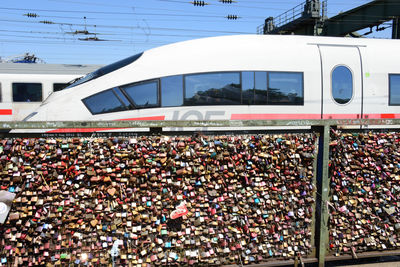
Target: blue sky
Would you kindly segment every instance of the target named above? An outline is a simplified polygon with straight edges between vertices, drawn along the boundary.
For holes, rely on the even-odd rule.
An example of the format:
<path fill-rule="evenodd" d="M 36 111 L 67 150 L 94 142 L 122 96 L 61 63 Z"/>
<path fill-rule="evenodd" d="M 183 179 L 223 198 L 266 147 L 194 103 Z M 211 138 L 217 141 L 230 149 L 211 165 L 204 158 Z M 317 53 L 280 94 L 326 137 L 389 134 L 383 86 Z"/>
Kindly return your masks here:
<path fill-rule="evenodd" d="M 195 6 L 188 1 L 182 0 L 116 0 L 112 1 L 102 0 L 93 1 L 87 0 L 2 0 L 0 22 L 0 57 L 4 59 L 29 52 L 34 54 L 47 63 L 96 64 L 108 64 L 137 53 L 158 46 L 175 42 L 204 37 L 237 34 L 254 34 L 267 17 L 274 17 L 304 2 L 295 0 L 238 0 L 231 4 L 224 4 L 217 0 L 211 0 L 203 1 L 210 4 L 205 6 Z M 328 0 L 328 18 L 368 2 L 364 0 Z M 386 30 L 372 34 L 367 37 L 391 38 L 391 27 Z M 96 34 L 91 35 L 73 34 L 77 31 L 85 31 Z M 240 18 L 236 20 L 227 20 L 227 15 L 236 15 Z M 97 38 L 104 41 L 86 41 L 79 39 L 89 38 Z M 27 17 L 29 13 L 37 15 L 37 17 Z"/>

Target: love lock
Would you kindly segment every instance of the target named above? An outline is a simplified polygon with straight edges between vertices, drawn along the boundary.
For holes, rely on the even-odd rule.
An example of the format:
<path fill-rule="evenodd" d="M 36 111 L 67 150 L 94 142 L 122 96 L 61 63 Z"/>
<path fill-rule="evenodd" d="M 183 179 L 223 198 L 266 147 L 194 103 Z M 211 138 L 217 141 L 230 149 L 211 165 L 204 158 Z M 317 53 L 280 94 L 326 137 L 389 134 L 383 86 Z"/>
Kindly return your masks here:
<path fill-rule="evenodd" d="M 116 240 L 115 240 L 111 249 L 110 252 L 112 259 L 112 263 L 113 267 L 115 266 L 115 258 L 119 256 L 119 245 L 123 245 L 123 241 L 118 239 Z"/>

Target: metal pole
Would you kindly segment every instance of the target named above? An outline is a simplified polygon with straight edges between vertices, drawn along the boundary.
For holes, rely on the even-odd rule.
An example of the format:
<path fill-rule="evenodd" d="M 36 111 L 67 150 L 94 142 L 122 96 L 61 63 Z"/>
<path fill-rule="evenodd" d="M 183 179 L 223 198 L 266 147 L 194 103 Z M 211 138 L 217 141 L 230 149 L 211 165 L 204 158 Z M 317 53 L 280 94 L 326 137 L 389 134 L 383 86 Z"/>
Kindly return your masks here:
<path fill-rule="evenodd" d="M 328 225 L 329 213 L 327 205 L 329 194 L 329 155 L 330 133 L 331 126 L 328 123 L 323 126 L 312 127 L 313 130 L 319 132 L 320 136 L 319 141 L 319 146 L 317 168 L 317 194 L 318 194 L 316 206 L 317 206 L 316 211 L 317 215 L 316 224 L 316 231 L 320 231 L 316 233 L 317 237 L 317 255 L 318 259 L 319 267 L 323 267 L 325 264 L 325 257 L 327 253 L 328 244 L 329 238 L 329 230 Z"/>
<path fill-rule="evenodd" d="M 392 39 L 400 39 L 400 24 L 399 26 L 400 21 L 400 17 L 397 17 L 393 19 L 392 30 Z"/>

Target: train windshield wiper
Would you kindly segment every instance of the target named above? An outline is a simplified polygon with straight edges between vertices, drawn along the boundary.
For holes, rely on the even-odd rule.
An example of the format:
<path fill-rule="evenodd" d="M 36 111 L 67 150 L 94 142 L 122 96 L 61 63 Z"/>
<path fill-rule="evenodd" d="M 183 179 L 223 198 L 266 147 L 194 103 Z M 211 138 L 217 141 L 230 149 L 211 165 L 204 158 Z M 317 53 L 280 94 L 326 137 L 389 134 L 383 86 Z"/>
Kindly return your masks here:
<path fill-rule="evenodd" d="M 130 64 L 140 58 L 143 53 L 140 53 L 133 56 L 124 59 L 119 61 L 103 67 L 93 72 L 88 74 L 84 77 L 82 79 L 82 77 L 77 80 L 67 87 L 64 89 L 70 88 L 97 78 L 107 74 Z"/>
<path fill-rule="evenodd" d="M 67 86 L 65 88 L 69 87 L 69 86 L 83 78 L 85 76 L 82 76 L 78 77 L 68 82 L 67 81 Z"/>
<path fill-rule="evenodd" d="M 66 89 L 77 86 L 77 85 L 81 84 L 98 77 L 97 71 L 90 73 L 85 76 L 80 77 L 75 79 L 76 80 L 71 81 L 71 84 L 64 89 Z"/>

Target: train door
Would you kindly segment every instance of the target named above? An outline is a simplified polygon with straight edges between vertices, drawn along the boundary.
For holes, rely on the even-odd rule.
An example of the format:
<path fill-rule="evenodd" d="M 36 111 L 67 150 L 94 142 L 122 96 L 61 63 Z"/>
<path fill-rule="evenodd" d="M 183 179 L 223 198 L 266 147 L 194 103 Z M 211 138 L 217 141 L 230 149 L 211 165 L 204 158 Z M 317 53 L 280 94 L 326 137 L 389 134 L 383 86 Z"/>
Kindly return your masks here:
<path fill-rule="evenodd" d="M 322 118 L 327 119 L 354 119 L 361 118 L 362 114 L 362 65 L 361 56 L 358 47 L 346 46 L 339 46 L 319 45 L 321 55 L 323 87 L 322 92 Z"/>

